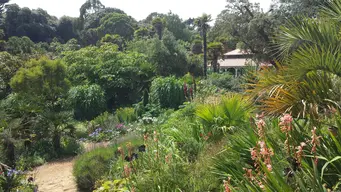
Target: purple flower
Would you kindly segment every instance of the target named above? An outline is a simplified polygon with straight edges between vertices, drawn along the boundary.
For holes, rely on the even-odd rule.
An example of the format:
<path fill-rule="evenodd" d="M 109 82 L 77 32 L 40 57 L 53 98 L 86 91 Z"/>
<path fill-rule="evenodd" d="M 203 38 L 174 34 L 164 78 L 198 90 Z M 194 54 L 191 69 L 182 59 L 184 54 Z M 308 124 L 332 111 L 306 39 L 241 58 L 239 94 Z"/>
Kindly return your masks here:
<path fill-rule="evenodd" d="M 18 175 L 23 173 L 24 172 L 13 169 L 9 169 L 7 172 L 7 177 L 11 177 L 15 175 Z"/>
<path fill-rule="evenodd" d="M 97 137 L 99 133 L 99 132 L 96 131 L 90 134 L 88 135 L 91 137 Z"/>
<path fill-rule="evenodd" d="M 81 138 L 78 140 L 82 142 L 86 141 L 86 138 Z"/>

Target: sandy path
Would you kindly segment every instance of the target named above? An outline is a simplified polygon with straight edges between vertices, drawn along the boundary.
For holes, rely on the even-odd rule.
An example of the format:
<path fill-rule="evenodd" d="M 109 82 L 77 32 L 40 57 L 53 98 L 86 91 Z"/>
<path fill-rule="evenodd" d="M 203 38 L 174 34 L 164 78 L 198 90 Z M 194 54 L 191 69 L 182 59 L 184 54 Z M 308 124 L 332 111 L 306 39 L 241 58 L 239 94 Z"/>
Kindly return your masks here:
<path fill-rule="evenodd" d="M 36 168 L 32 173 L 34 178 L 35 178 L 35 182 L 38 186 L 38 191 L 41 192 L 77 192 L 77 188 L 72 172 L 73 168 L 73 164 L 76 158 L 70 158 L 68 159 L 51 162 Z M 86 151 L 90 151 L 98 147 L 107 147 L 110 143 L 99 143 L 97 144 L 85 144 Z"/>
<path fill-rule="evenodd" d="M 46 164 L 35 169 L 35 178 L 36 178 L 35 182 L 38 186 L 38 191 L 41 192 L 76 192 L 77 188 L 72 173 L 74 159 L 65 159 L 67 160 L 59 161 L 55 162 Z"/>

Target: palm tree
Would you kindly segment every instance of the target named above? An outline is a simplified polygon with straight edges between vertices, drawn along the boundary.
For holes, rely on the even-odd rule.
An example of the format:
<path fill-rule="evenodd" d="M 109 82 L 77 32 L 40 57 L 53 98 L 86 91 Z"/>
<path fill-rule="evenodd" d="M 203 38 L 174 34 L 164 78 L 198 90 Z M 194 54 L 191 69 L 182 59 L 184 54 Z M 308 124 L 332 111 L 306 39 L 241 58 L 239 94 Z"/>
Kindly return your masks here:
<path fill-rule="evenodd" d="M 206 79 L 207 75 L 207 32 L 209 28 L 209 22 L 212 21 L 211 16 L 212 15 L 203 14 L 202 16 L 196 19 L 195 23 L 198 28 L 199 32 L 200 31 L 203 38 L 204 56 L 204 76 Z"/>
<path fill-rule="evenodd" d="M 214 72 L 218 72 L 218 60 L 223 54 L 223 44 L 219 42 L 212 42 L 208 44 L 208 51 L 211 62 L 212 67 Z"/>
<path fill-rule="evenodd" d="M 261 102 L 262 109 L 272 115 L 278 115 L 284 112 L 289 112 L 299 117 L 304 117 L 308 114 L 315 117 L 320 113 L 335 108 L 340 109 L 341 99 L 341 92 L 340 88 L 341 82 L 341 58 L 340 35 L 341 23 L 339 22 L 341 17 L 341 1 L 333 1 L 321 9 L 321 13 L 319 19 L 302 18 L 292 21 L 286 26 L 281 28 L 279 35 L 276 39 L 277 43 L 276 49 L 283 59 L 278 64 L 278 70 L 266 70 L 260 73 L 252 91 Z"/>
<path fill-rule="evenodd" d="M 163 39 L 162 38 L 162 34 L 165 24 L 165 20 L 159 17 L 156 17 L 158 18 L 153 19 L 152 23 L 153 25 L 155 30 L 159 37 L 159 40 Z"/>

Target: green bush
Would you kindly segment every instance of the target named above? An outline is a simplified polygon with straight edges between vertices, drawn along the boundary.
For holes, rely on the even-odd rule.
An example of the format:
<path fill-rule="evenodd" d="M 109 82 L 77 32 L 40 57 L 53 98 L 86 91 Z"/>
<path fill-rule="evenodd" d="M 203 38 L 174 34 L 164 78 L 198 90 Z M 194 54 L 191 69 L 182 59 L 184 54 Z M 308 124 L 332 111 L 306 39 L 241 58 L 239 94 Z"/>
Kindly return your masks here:
<path fill-rule="evenodd" d="M 104 130 L 108 130 L 113 129 L 118 123 L 119 125 L 119 121 L 116 116 L 110 113 L 106 112 L 103 113 L 91 121 L 88 128 L 88 131 L 91 132 L 95 131 L 98 127 L 100 127 Z"/>
<path fill-rule="evenodd" d="M 242 81 L 241 78 L 237 78 L 232 75 L 229 73 L 220 73 L 222 74 L 217 73 L 213 73 L 209 75 L 207 80 L 208 85 L 213 85 L 220 89 L 224 89 L 228 91 L 237 92 L 243 91 L 242 90 L 241 85 Z"/>
<path fill-rule="evenodd" d="M 68 94 L 68 99 L 70 103 L 74 108 L 75 112 L 74 113 L 76 119 L 85 119 L 90 120 L 95 117 L 97 116 L 105 110 L 105 94 L 103 90 L 99 85 L 94 84 L 92 85 L 84 85 L 73 87 L 70 90 Z"/>
<path fill-rule="evenodd" d="M 45 159 L 36 154 L 32 154 L 34 155 L 26 156 L 21 156 L 18 161 L 17 164 L 24 170 L 25 170 L 39 166 L 44 164 L 45 163 Z"/>
<path fill-rule="evenodd" d="M 61 142 L 62 144 L 62 155 L 65 156 L 74 156 L 83 152 L 83 148 L 82 145 L 79 144 L 76 139 L 68 137 L 64 137 Z"/>
<path fill-rule="evenodd" d="M 94 190 L 95 185 L 96 181 L 100 179 L 108 173 L 109 171 L 111 161 L 113 160 L 114 152 L 112 148 L 99 148 L 84 154 L 79 157 L 76 161 L 73 168 L 73 174 L 76 179 L 76 181 L 78 188 L 82 191 L 90 191 Z"/>
<path fill-rule="evenodd" d="M 226 132 L 235 128 L 236 127 L 241 127 L 248 122 L 249 115 L 252 109 L 249 101 L 239 95 L 235 95 L 228 97 L 224 98 L 218 105 L 207 104 L 198 107 L 195 114 L 202 123 L 203 125 L 204 136 L 208 136 L 209 139 L 218 140 L 222 138 Z"/>
<path fill-rule="evenodd" d="M 116 111 L 116 115 L 117 117 L 121 124 L 122 123 L 126 123 L 126 124 L 136 121 L 137 119 L 135 112 L 135 110 L 136 109 L 132 108 L 126 107 L 128 108 L 121 108 L 117 110 Z"/>
<path fill-rule="evenodd" d="M 176 109 L 185 102 L 185 97 L 183 87 L 184 84 L 183 81 L 174 77 L 166 77 L 164 78 L 160 77 L 153 80 L 151 87 L 151 91 L 150 97 L 151 103 L 158 104 L 163 108 L 172 108 Z"/>

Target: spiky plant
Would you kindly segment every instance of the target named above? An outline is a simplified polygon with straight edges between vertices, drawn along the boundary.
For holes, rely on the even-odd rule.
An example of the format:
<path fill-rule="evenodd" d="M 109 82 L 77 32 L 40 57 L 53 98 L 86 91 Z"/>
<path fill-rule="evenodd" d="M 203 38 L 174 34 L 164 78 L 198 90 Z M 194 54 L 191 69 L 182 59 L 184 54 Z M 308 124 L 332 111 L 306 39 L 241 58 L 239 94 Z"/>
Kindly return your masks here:
<path fill-rule="evenodd" d="M 299 18 L 288 23 L 288 25 L 282 27 L 276 39 L 277 43 L 276 49 L 283 59 L 277 64 L 279 66 L 277 70 L 266 70 L 260 73 L 258 80 L 253 86 L 252 92 L 260 103 L 261 108 L 269 114 L 274 115 L 278 115 L 285 112 L 290 112 L 294 115 L 300 117 L 306 117 L 308 114 L 316 118 L 319 113 L 331 108 L 338 108 L 341 101 L 339 88 L 341 73 L 340 34 L 341 24 L 338 22 L 341 15 L 341 5 L 340 1 L 332 1 L 327 6 L 322 8 L 320 17 L 316 19 L 304 18 Z"/>

